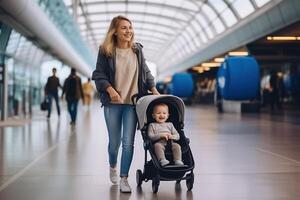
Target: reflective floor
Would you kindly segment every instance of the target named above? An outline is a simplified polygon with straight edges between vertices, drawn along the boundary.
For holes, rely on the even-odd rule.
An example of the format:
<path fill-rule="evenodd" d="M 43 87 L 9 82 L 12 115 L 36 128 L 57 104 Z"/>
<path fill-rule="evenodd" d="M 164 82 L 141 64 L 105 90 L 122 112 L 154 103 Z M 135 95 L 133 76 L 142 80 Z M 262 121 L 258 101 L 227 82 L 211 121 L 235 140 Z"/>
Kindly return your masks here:
<path fill-rule="evenodd" d="M 108 178 L 107 133 L 103 116 L 103 111 L 97 102 L 89 110 L 80 106 L 78 120 L 75 127 L 69 126 L 69 117 L 65 110 L 59 119 L 54 112 L 49 121 L 46 120 L 46 113 L 36 114 L 31 121 L 24 126 L 0 127 L 1 156 L 0 165 L 0 200 L 64 200 L 135 199 L 160 199 L 167 200 L 171 199 L 246 200 L 260 199 L 265 200 L 300 199 L 300 117 L 296 114 L 291 115 L 282 113 L 271 115 L 267 113 L 242 115 L 234 114 L 218 114 L 213 107 L 194 106 L 186 108 L 185 133 L 191 140 L 191 147 L 196 164 L 195 171 L 195 181 L 193 190 L 188 193 L 184 181 L 177 185 L 173 182 L 161 182 L 157 195 L 153 194 L 151 182 L 143 183 L 141 188 L 136 188 L 135 173 L 137 169 L 143 169 L 144 153 L 140 133 L 136 134 L 134 159 L 131 168 L 129 180 L 133 190 L 131 194 L 120 194 L 118 185 L 111 185 Z"/>

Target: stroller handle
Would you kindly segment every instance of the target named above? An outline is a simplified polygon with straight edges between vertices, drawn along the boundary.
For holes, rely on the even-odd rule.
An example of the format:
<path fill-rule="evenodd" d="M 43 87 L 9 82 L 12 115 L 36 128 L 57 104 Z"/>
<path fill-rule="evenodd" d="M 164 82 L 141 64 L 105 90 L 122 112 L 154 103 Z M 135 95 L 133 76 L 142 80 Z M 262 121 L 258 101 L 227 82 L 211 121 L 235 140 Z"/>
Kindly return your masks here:
<path fill-rule="evenodd" d="M 142 96 L 153 95 L 153 93 L 148 93 L 150 92 L 147 93 L 143 95 L 139 95 L 138 93 L 133 95 L 131 98 L 131 100 L 133 104 L 133 105 L 137 105 L 136 104 L 139 98 L 144 97 Z"/>

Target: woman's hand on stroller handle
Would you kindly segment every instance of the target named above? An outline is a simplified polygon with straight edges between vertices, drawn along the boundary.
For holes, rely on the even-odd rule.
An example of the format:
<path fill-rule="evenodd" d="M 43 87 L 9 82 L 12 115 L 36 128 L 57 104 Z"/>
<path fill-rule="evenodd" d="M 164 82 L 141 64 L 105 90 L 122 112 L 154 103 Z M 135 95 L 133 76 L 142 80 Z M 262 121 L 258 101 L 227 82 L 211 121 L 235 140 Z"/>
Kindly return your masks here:
<path fill-rule="evenodd" d="M 156 88 L 157 87 L 152 87 L 150 90 L 153 95 L 160 95 L 160 94 Z"/>

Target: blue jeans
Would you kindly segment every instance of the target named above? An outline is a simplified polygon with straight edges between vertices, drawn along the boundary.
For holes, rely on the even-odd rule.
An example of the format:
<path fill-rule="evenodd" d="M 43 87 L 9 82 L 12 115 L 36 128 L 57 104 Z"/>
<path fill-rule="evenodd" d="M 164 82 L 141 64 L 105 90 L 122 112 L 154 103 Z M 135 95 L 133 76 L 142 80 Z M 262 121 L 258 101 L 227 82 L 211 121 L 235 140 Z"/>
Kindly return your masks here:
<path fill-rule="evenodd" d="M 68 110 L 69 113 L 71 118 L 71 122 L 74 123 L 76 122 L 77 111 L 78 101 L 80 100 L 67 100 L 67 104 Z"/>
<path fill-rule="evenodd" d="M 118 151 L 122 141 L 122 150 L 120 170 L 120 177 L 127 177 L 131 163 L 133 155 L 134 144 L 134 140 L 136 129 L 137 123 L 137 119 L 135 111 L 135 107 L 131 105 L 111 104 L 104 107 L 104 114 L 107 127 L 108 130 L 109 142 L 108 146 L 109 160 L 110 167 L 115 167 L 117 163 Z"/>
<path fill-rule="evenodd" d="M 52 108 L 52 98 L 54 98 L 56 105 L 58 115 L 60 115 L 60 109 L 59 102 L 58 93 L 56 92 L 52 92 L 54 93 L 49 93 L 47 97 L 49 101 L 48 113 L 48 117 L 50 117 Z"/>

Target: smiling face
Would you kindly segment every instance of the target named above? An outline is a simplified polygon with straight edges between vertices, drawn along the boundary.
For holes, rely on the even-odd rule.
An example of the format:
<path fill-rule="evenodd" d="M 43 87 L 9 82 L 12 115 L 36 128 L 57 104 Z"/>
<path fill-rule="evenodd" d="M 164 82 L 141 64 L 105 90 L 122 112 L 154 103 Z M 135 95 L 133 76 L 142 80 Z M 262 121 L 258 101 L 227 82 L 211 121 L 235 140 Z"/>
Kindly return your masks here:
<path fill-rule="evenodd" d="M 133 30 L 132 26 L 130 22 L 126 20 L 120 20 L 117 28 L 115 34 L 117 38 L 118 44 L 119 42 L 121 43 L 128 42 L 128 43 L 132 40 L 133 34 Z"/>
<path fill-rule="evenodd" d="M 166 120 L 167 120 L 169 116 L 169 112 L 168 107 L 166 104 L 158 104 L 160 105 L 156 105 L 154 108 L 152 116 L 155 120 L 156 122 L 161 123 L 166 122 Z"/>

